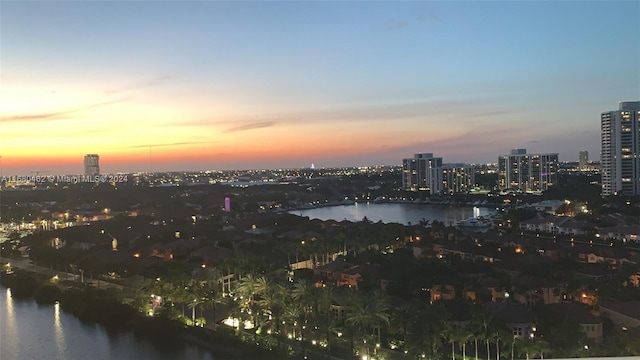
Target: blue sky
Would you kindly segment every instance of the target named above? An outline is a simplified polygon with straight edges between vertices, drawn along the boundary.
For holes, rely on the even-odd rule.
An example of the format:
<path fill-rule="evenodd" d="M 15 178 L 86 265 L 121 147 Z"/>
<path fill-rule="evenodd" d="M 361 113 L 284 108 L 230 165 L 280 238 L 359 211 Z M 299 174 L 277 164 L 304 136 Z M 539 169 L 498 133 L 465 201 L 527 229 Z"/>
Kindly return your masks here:
<path fill-rule="evenodd" d="M 106 172 L 145 170 L 149 161 L 145 146 L 153 146 L 155 170 L 188 170 L 285 167 L 395 164 L 417 152 L 432 152 L 450 162 L 495 162 L 498 155 L 523 146 L 533 152 L 559 152 L 561 160 L 576 160 L 580 150 L 588 150 L 592 159 L 599 158 L 599 112 L 616 109 L 618 101 L 640 100 L 640 1 L 476 2 L 207 2 L 1 2 L 0 7 L 0 95 L 7 100 L 0 104 L 0 154 L 5 168 L 18 172 L 46 165 L 64 171 L 81 170 L 82 154 L 99 153 Z"/>

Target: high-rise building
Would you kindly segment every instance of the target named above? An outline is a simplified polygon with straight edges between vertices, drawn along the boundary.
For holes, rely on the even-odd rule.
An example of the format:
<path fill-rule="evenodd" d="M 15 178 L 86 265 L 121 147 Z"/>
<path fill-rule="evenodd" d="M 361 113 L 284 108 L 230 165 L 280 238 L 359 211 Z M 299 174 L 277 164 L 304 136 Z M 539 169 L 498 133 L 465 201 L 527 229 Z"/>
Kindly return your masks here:
<path fill-rule="evenodd" d="M 418 191 L 429 191 L 430 194 L 438 194 L 442 192 L 443 181 L 442 180 L 443 173 L 441 157 L 433 157 L 433 153 L 418 153 L 412 158 L 403 159 L 403 165 L 402 180 L 403 188 L 407 190 Z"/>
<path fill-rule="evenodd" d="M 588 151 L 584 150 L 579 152 L 579 167 L 580 169 L 584 169 L 587 168 L 589 159 Z"/>
<path fill-rule="evenodd" d="M 465 164 L 443 164 L 443 194 L 466 193 L 472 190 L 475 185 L 475 170 L 473 166 Z"/>
<path fill-rule="evenodd" d="M 99 155 L 95 154 L 87 154 L 84 158 L 84 173 L 86 176 L 97 175 L 100 173 L 99 166 Z"/>
<path fill-rule="evenodd" d="M 601 159 L 602 195 L 605 196 L 621 194 L 633 196 L 640 195 L 640 100 L 631 102 L 620 102 L 618 110 L 601 113 Z"/>
<path fill-rule="evenodd" d="M 499 188 L 503 190 L 513 190 L 523 192 L 534 192 L 547 190 L 550 187 L 557 185 L 558 162 L 558 153 L 538 154 L 528 154 L 525 149 L 513 149 L 510 155 L 501 155 L 498 160 L 499 182 Z"/>

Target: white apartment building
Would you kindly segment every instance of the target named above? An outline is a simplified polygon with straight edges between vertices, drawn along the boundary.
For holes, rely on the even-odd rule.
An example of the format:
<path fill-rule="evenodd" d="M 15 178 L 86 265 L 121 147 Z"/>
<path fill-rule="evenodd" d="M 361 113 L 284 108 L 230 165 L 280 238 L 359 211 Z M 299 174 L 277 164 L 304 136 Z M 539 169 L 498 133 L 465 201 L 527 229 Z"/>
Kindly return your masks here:
<path fill-rule="evenodd" d="M 620 102 L 618 110 L 601 113 L 601 158 L 602 196 L 622 194 L 632 196 L 640 195 L 640 101 Z"/>

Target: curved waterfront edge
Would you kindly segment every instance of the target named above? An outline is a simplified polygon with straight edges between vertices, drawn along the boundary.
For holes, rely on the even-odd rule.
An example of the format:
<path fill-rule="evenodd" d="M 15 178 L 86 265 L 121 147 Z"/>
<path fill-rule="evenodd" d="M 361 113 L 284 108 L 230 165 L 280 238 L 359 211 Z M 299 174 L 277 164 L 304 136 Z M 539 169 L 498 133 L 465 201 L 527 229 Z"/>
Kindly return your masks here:
<path fill-rule="evenodd" d="M 166 350 L 178 350 L 188 344 L 206 349 L 217 359 L 257 358 L 264 359 L 281 359 L 287 356 L 279 351 L 270 350 L 245 342 L 228 329 L 222 328 L 215 331 L 208 329 L 185 326 L 178 322 L 160 317 L 148 317 L 129 305 L 119 301 L 107 290 L 94 288 L 90 286 L 61 282 L 55 285 L 51 284 L 49 278 L 33 272 L 17 269 L 13 274 L 0 276 L 0 286 L 11 289 L 12 296 L 18 299 L 31 299 L 42 305 L 53 305 L 58 303 L 63 310 L 83 322 L 101 325 L 107 332 L 113 335 L 131 333 L 135 336 L 146 340 L 159 349 Z"/>

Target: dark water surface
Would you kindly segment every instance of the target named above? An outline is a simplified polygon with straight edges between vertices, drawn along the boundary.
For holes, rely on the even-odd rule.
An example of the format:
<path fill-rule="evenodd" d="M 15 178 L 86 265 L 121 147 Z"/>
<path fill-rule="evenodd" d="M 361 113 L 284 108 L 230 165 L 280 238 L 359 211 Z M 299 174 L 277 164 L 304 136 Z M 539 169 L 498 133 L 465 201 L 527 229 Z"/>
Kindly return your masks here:
<path fill-rule="evenodd" d="M 131 333 L 125 333 L 112 336 L 101 326 L 84 324 L 72 315 L 64 312 L 59 305 L 39 305 L 33 300 L 12 298 L 10 289 L 0 287 L 0 360 L 7 360 L 115 360 L 142 359 L 176 360 L 180 359 L 211 360 L 215 359 L 208 351 L 189 345 L 183 348 L 168 351 L 155 348 L 150 342 L 137 338 Z"/>

